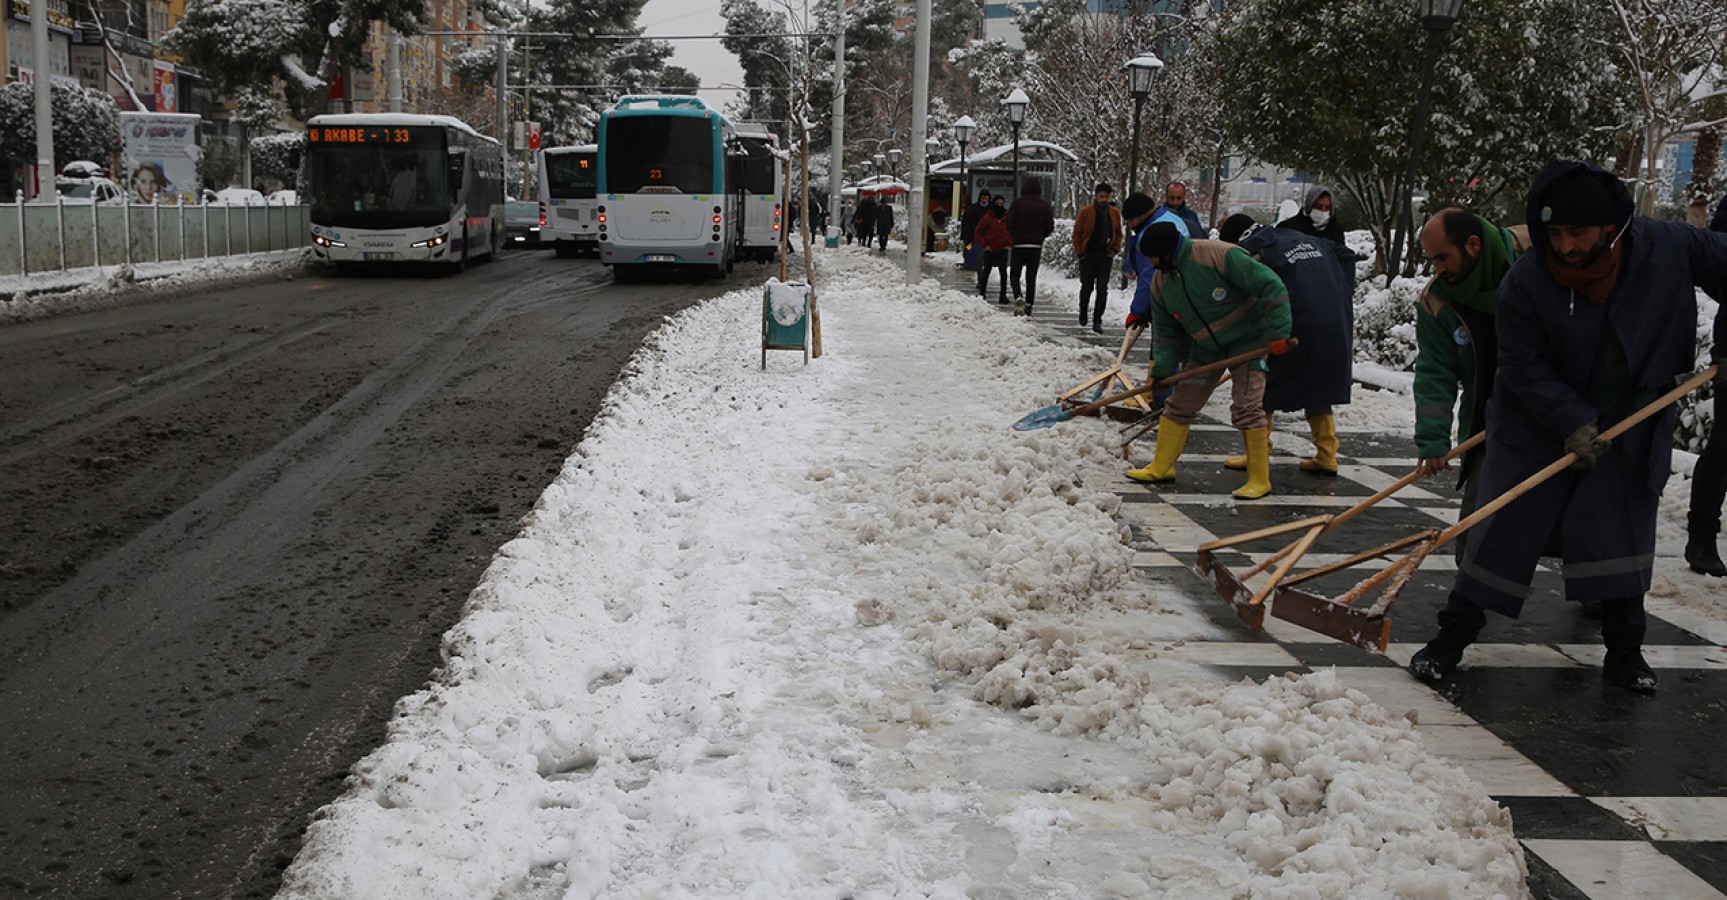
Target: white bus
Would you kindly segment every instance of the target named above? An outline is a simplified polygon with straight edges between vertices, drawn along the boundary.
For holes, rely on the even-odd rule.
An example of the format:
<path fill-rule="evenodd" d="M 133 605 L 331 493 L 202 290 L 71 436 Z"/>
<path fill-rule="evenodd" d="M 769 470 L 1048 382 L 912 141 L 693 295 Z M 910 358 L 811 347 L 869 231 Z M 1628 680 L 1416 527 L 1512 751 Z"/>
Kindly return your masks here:
<path fill-rule="evenodd" d="M 558 256 L 571 256 L 582 251 L 593 251 L 598 249 L 597 143 L 547 148 L 539 152 L 539 199 L 547 220 L 541 232 L 541 241 L 553 243 Z"/>
<path fill-rule="evenodd" d="M 602 114 L 599 125 L 599 236 L 601 261 L 612 269 L 615 280 L 626 281 L 654 267 L 688 271 L 701 278 L 723 275 L 733 269 L 740 216 L 738 195 L 731 187 L 727 156 L 735 137 L 729 120 L 697 97 L 685 95 L 626 96 Z"/>
<path fill-rule="evenodd" d="M 460 120 L 445 116 L 397 114 L 338 114 L 313 117 L 308 123 L 306 165 L 314 257 L 346 269 L 360 263 L 436 263 L 458 272 L 473 258 L 494 256 L 505 239 L 502 149 L 495 140 L 480 134 Z"/>
<path fill-rule="evenodd" d="M 738 245 L 739 257 L 769 260 L 777 258 L 784 225 L 783 204 L 785 181 L 785 166 L 777 154 L 777 136 L 755 123 L 739 123 L 735 153 L 731 157 L 734 170 L 733 183 L 741 201 L 742 217 Z"/>

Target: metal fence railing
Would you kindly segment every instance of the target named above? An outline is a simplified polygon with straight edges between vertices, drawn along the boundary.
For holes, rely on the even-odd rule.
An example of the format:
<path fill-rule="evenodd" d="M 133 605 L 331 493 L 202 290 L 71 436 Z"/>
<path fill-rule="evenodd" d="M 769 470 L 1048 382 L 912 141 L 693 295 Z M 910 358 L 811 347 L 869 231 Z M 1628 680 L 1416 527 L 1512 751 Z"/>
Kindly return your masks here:
<path fill-rule="evenodd" d="M 296 248 L 309 245 L 309 206 L 276 204 L 256 205 L 201 204 L 197 205 L 68 202 L 61 196 L 52 201 L 24 202 L 21 192 L 12 205 L 0 205 L 0 275 L 26 275 L 95 266 L 180 261 Z"/>

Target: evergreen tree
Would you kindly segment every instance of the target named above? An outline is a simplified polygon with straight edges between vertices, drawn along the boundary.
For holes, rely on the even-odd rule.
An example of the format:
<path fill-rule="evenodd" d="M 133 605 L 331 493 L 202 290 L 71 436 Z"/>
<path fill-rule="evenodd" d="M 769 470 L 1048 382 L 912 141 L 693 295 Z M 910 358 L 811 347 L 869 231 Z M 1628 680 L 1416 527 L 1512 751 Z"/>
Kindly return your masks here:
<path fill-rule="evenodd" d="M 55 80 L 51 88 L 51 108 L 55 170 L 74 160 L 86 160 L 110 164 L 121 149 L 117 106 L 112 98 L 104 92 Z M 36 162 L 36 139 L 34 109 L 34 85 L 15 82 L 0 88 L 0 154 L 11 166 L 31 166 Z"/>

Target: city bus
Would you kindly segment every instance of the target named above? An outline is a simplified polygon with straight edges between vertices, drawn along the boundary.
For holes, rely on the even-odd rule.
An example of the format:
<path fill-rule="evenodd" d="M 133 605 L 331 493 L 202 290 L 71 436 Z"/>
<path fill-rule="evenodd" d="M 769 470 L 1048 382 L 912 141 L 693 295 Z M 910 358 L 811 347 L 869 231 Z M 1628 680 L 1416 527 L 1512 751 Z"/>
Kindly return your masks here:
<path fill-rule="evenodd" d="M 323 114 L 308 121 L 306 169 L 314 257 L 346 269 L 361 263 L 431 263 L 459 272 L 471 259 L 494 256 L 504 240 L 505 203 L 503 158 L 499 143 L 451 116 L 392 114 Z"/>
<path fill-rule="evenodd" d="M 546 219 L 541 235 L 542 241 L 552 242 L 558 256 L 572 256 L 579 252 L 597 250 L 598 244 L 597 198 L 597 144 L 545 148 L 539 153 L 539 197 Z"/>
<path fill-rule="evenodd" d="M 773 261 L 777 256 L 785 219 L 782 207 L 785 183 L 785 166 L 777 154 L 777 136 L 755 123 L 737 123 L 737 148 L 732 157 L 734 172 L 733 182 L 739 197 L 742 209 L 738 247 L 738 257 Z"/>
<path fill-rule="evenodd" d="M 623 282 L 653 268 L 682 270 L 703 278 L 723 275 L 731 270 L 735 257 L 740 220 L 738 195 L 730 185 L 732 168 L 727 162 L 735 137 L 731 123 L 698 97 L 634 95 L 624 97 L 601 115 L 598 131 L 599 248 L 602 262 L 611 268 L 615 279 Z"/>

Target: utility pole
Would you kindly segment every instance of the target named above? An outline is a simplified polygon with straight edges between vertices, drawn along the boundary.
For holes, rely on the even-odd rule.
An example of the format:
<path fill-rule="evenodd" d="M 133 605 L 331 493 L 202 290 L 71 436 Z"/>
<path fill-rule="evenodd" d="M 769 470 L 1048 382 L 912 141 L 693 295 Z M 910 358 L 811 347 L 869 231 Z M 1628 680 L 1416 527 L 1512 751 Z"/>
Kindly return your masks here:
<path fill-rule="evenodd" d="M 836 26 L 834 93 L 832 117 L 832 145 L 830 167 L 829 222 L 843 225 L 841 214 L 843 177 L 844 169 L 845 64 L 845 0 L 838 0 L 838 21 Z"/>
<path fill-rule="evenodd" d="M 386 72 L 387 110 L 392 113 L 402 113 L 403 98 L 402 93 L 401 62 L 400 54 L 401 38 L 393 28 L 386 26 Z"/>
<path fill-rule="evenodd" d="M 913 156 L 911 176 L 914 180 L 908 203 L 906 283 L 913 286 L 920 281 L 925 217 L 927 209 L 927 187 L 922 174 L 924 157 L 927 153 L 926 145 L 929 92 L 929 63 L 931 39 L 931 0 L 917 0 L 914 46 L 914 90 L 911 144 Z"/>
<path fill-rule="evenodd" d="M 524 101 L 524 123 L 532 121 L 531 106 L 532 95 L 531 76 L 531 37 L 524 37 L 524 76 L 522 82 Z M 532 151 L 529 146 L 531 142 L 526 136 L 526 125 L 524 125 L 523 158 L 523 185 L 521 197 L 525 198 L 529 197 L 529 183 L 532 164 Z"/>
<path fill-rule="evenodd" d="M 33 44 L 34 114 L 36 134 L 37 179 L 33 196 L 40 197 L 53 192 L 55 182 L 51 95 L 52 81 L 50 47 L 46 0 L 35 0 L 31 5 L 31 27 Z"/>
<path fill-rule="evenodd" d="M 496 100 L 497 109 L 496 134 L 501 147 L 507 154 L 509 146 L 509 135 L 507 111 L 507 96 L 508 74 L 507 70 L 509 42 L 507 35 L 497 34 L 498 47 L 497 49 Z"/>

